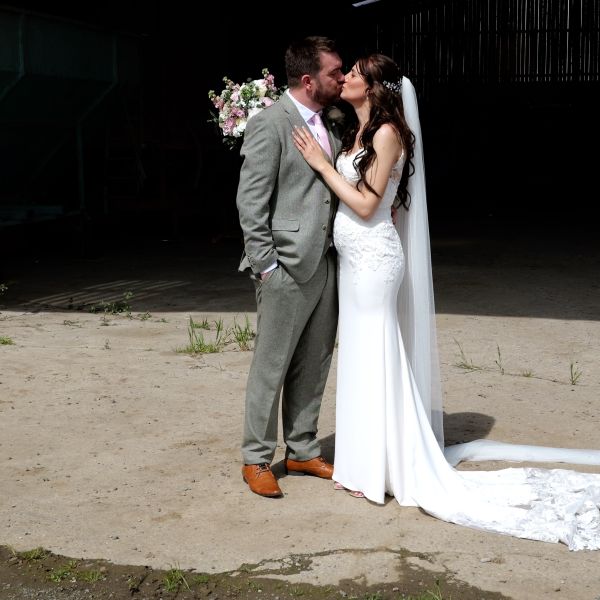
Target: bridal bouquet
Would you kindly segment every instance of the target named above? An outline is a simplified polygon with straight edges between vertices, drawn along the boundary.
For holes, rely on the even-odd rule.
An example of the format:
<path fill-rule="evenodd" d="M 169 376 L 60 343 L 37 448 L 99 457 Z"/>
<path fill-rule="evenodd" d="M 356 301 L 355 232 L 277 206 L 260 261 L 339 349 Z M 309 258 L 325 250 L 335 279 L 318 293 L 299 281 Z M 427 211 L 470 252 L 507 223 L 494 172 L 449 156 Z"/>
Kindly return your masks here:
<path fill-rule="evenodd" d="M 234 82 L 227 77 L 222 78 L 226 87 L 217 95 L 213 89 L 208 92 L 208 97 L 219 113 L 213 113 L 212 121 L 218 124 L 224 137 L 223 141 L 231 148 L 235 148 L 243 136 L 248 120 L 265 108 L 271 105 L 278 100 L 282 92 L 274 83 L 274 77 L 265 67 L 262 71 L 263 79 L 250 80 L 241 84 Z"/>

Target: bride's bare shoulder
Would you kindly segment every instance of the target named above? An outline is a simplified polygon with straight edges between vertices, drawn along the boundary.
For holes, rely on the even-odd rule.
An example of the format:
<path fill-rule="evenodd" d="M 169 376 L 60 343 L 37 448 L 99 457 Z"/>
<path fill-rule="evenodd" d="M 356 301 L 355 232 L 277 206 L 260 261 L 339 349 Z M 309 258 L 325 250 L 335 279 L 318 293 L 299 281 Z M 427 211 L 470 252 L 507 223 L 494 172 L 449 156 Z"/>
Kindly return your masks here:
<path fill-rule="evenodd" d="M 374 141 L 380 141 L 390 143 L 394 143 L 401 145 L 399 134 L 396 128 L 390 123 L 384 123 L 379 127 L 375 133 L 374 137 Z"/>
<path fill-rule="evenodd" d="M 399 156 L 402 149 L 402 145 L 396 128 L 391 123 L 384 123 L 379 127 L 374 136 L 373 140 L 373 144 L 376 150 L 381 149 L 387 149 L 392 151 Z"/>

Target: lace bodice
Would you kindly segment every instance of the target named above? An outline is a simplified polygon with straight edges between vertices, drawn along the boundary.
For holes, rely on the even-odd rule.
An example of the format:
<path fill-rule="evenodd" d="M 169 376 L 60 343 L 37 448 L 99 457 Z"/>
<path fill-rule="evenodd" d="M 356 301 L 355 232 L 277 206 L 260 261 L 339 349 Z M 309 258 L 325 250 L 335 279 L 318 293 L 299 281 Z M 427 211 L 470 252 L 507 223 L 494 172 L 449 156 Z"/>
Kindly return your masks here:
<path fill-rule="evenodd" d="M 384 280 L 391 281 L 403 266 L 404 260 L 399 238 L 391 218 L 391 209 L 401 177 L 405 159 L 404 151 L 393 168 L 383 196 L 379 205 L 373 216 L 366 220 L 361 218 L 344 203 L 340 202 L 334 225 L 334 243 L 339 253 L 348 259 L 349 266 L 356 277 L 362 270 L 383 270 Z M 359 175 L 353 161 L 360 157 L 362 149 L 354 153 L 342 154 L 337 159 L 336 168 L 345 180 L 354 185 L 359 181 Z"/>
<path fill-rule="evenodd" d="M 365 224 L 372 224 L 391 219 L 391 214 L 390 210 L 394 200 L 401 178 L 405 160 L 404 150 L 399 159 L 393 168 L 381 202 L 375 214 L 367 221 L 360 219 Z M 355 186 L 360 178 L 354 163 L 356 159 L 360 160 L 361 148 L 357 152 L 345 154 L 340 154 L 336 163 L 336 168 L 345 180 Z M 340 203 L 340 209 L 342 212 L 349 213 L 356 216 L 351 209 L 342 203 Z"/>

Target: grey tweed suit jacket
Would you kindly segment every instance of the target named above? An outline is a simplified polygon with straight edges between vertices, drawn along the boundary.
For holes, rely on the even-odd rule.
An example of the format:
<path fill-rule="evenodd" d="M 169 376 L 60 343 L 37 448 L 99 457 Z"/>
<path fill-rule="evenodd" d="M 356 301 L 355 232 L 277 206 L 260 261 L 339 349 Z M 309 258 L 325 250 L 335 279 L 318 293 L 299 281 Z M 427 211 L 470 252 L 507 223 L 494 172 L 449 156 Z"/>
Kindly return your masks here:
<path fill-rule="evenodd" d="M 314 275 L 321 259 L 330 245 L 333 221 L 337 205 L 337 200 L 320 176 L 308 165 L 293 143 L 292 125 L 307 126 L 291 99 L 285 94 L 273 105 L 263 110 L 248 121 L 241 152 L 243 159 L 236 201 L 244 237 L 245 251 L 239 268 L 240 272 L 249 269 L 256 275 L 278 260 L 296 282 L 304 283 Z M 341 147 L 340 134 L 335 123 L 328 123 L 324 117 L 334 158 Z"/>

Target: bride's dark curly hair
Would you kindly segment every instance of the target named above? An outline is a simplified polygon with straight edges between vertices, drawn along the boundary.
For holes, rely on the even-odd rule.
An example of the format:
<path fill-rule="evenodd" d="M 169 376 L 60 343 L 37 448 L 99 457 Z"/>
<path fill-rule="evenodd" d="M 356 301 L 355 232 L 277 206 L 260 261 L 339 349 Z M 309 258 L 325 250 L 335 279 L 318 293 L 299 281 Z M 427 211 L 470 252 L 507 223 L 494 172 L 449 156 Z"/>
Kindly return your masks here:
<path fill-rule="evenodd" d="M 395 129 L 406 155 L 405 167 L 403 171 L 397 194 L 401 205 L 408 209 L 410 201 L 407 189 L 408 178 L 414 171 L 413 161 L 415 137 L 405 121 L 400 85 L 402 78 L 398 67 L 392 59 L 382 54 L 375 53 L 363 58 L 358 59 L 356 63 L 359 74 L 365 81 L 368 87 L 371 105 L 370 112 L 370 117 L 361 134 L 359 142 L 365 152 L 359 153 L 356 166 L 362 182 L 369 191 L 376 193 L 365 179 L 366 171 L 373 162 L 376 155 L 373 145 L 373 138 L 378 129 L 385 123 L 391 124 Z M 352 149 L 359 125 L 357 119 L 347 129 L 343 137 L 342 152 L 347 152 Z"/>

